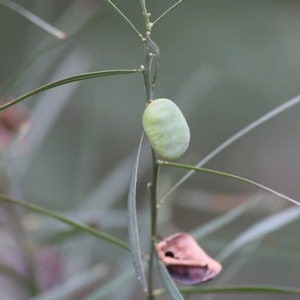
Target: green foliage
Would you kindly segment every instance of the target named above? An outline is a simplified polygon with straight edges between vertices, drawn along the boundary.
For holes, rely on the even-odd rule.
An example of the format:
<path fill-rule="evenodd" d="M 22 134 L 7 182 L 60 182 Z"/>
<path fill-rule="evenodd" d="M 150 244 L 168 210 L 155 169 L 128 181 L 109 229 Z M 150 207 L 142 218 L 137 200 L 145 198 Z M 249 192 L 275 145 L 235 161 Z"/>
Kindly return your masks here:
<path fill-rule="evenodd" d="M 0 282 L 3 299 L 33 299 L 37 300 L 74 299 L 96 300 L 101 299 L 152 299 L 160 298 L 179 299 L 213 293 L 215 298 L 227 300 L 225 293 L 260 294 L 298 294 L 297 277 L 299 267 L 297 229 L 300 214 L 298 207 L 288 207 L 284 199 L 299 206 L 298 175 L 299 138 L 297 105 L 300 101 L 300 96 L 287 100 L 299 92 L 299 47 L 295 42 L 299 37 L 299 30 L 291 28 L 293 12 L 300 12 L 300 5 L 293 2 L 281 6 L 274 2 L 239 4 L 234 1 L 215 3 L 204 1 L 145 1 L 97 1 L 25 2 L 20 5 L 10 0 L 0 0 L 1 39 L 7 41 L 2 48 L 0 75 L 2 103 L 0 107 L 0 166 L 1 176 L 0 277 L 9 281 L 10 285 Z M 177 231 L 190 231 L 206 250 L 223 263 L 223 272 L 209 284 L 185 288 L 177 287 L 164 265 L 156 256 L 155 245 L 162 235 L 172 234 Z M 161 97 L 171 98 L 180 106 L 191 130 L 191 146 L 178 164 L 157 160 L 155 152 L 142 137 L 135 153 L 142 130 L 142 117 L 146 102 Z M 265 190 L 268 194 L 255 195 L 256 189 Z M 170 117 L 171 128 L 176 125 Z M 181 177 L 181 170 L 189 171 Z M 197 171 L 197 176 L 186 182 Z M 210 162 L 211 168 L 202 167 Z"/>

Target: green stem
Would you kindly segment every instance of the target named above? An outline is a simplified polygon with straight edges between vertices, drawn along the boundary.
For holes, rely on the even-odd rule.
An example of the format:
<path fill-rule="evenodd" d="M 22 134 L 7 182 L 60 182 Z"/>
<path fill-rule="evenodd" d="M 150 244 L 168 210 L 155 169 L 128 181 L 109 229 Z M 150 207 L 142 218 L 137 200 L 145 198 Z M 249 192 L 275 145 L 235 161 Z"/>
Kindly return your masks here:
<path fill-rule="evenodd" d="M 168 9 L 160 16 L 154 21 L 152 26 L 153 26 L 160 20 L 169 12 L 172 10 L 184 1 L 185 0 L 180 0 Z"/>
<path fill-rule="evenodd" d="M 153 89 L 151 88 L 152 84 L 151 75 L 151 67 L 153 59 L 153 56 L 149 48 L 149 40 L 145 38 L 144 43 L 145 63 L 143 70 L 143 75 L 145 88 L 146 96 L 146 101 L 153 100 Z"/>
<path fill-rule="evenodd" d="M 143 16 L 144 18 L 147 31 L 151 31 L 152 23 L 151 25 L 150 19 L 150 15 L 147 11 L 146 4 L 145 5 L 145 0 L 140 0 L 141 7 Z"/>
<path fill-rule="evenodd" d="M 153 147 L 152 150 L 152 182 L 148 185 L 150 194 L 150 203 L 151 225 L 151 241 L 150 256 L 148 266 L 148 300 L 153 300 L 155 297 L 153 293 L 153 274 L 155 255 L 155 246 L 157 210 L 157 191 L 158 173 L 159 167 Z M 145 0 L 140 0 L 142 10 L 147 32 L 146 33 L 146 38 L 143 39 L 144 45 L 145 63 L 143 67 L 143 74 L 145 87 L 146 97 L 146 102 L 154 99 L 153 93 L 156 77 L 156 73 L 152 79 L 152 72 L 151 68 L 152 66 L 153 58 L 159 54 L 159 50 L 155 43 L 150 39 L 152 25 L 153 25 L 150 21 L 150 15 L 147 11 Z"/>
<path fill-rule="evenodd" d="M 141 38 L 143 38 L 139 31 L 137 29 L 133 24 L 121 11 L 114 3 L 111 2 L 113 1 L 107 0 L 105 1 L 108 2 L 117 13 L 130 25 L 138 35 Z"/>
<path fill-rule="evenodd" d="M 151 231 L 151 241 L 150 256 L 148 268 L 148 288 L 149 292 L 148 296 L 148 300 L 152 300 L 156 297 L 153 296 L 153 272 L 155 253 L 156 222 L 157 210 L 156 208 L 157 204 L 157 188 L 158 172 L 159 166 L 156 162 L 156 158 L 154 150 L 152 148 L 152 181 L 149 185 L 150 197 Z M 150 30 L 144 40 L 144 44 L 145 64 L 143 69 L 144 85 L 145 83 L 146 101 L 153 100 L 153 92 L 152 73 L 151 68 L 154 55 L 153 50 L 153 45 L 155 45 L 150 38 Z M 140 0 L 144 16 L 146 13 L 149 18 L 146 10 L 145 1 Z M 147 19 L 146 21 L 146 27 L 147 25 Z"/>
<path fill-rule="evenodd" d="M 153 294 L 153 269 L 154 265 L 155 249 L 155 244 L 157 217 L 157 188 L 158 176 L 159 166 L 156 162 L 156 156 L 154 151 L 152 148 L 152 156 L 153 170 L 152 181 L 150 187 L 150 192 L 151 200 L 150 198 L 151 204 L 150 202 L 151 216 L 151 244 L 150 255 L 148 273 L 148 280 L 149 294 L 148 299 L 151 300 L 155 298 Z"/>

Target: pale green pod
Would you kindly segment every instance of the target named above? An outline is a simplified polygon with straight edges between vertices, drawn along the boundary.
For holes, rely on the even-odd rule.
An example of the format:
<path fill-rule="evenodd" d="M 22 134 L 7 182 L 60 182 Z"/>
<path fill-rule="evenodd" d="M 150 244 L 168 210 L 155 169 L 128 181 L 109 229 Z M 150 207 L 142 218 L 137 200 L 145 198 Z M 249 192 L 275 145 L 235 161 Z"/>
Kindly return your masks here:
<path fill-rule="evenodd" d="M 190 133 L 188 125 L 182 113 L 175 103 L 167 99 L 162 98 L 153 101 L 148 104 L 143 115 L 143 127 L 151 145 L 156 152 L 165 159 L 172 160 L 178 159 L 184 154 L 188 147 L 190 139 Z"/>

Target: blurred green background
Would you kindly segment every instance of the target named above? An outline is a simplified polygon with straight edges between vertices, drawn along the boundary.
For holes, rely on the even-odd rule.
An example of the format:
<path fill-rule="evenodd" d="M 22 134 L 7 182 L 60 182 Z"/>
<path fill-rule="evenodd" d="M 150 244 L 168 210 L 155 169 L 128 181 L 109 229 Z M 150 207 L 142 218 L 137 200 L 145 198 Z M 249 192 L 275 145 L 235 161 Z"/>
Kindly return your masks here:
<path fill-rule="evenodd" d="M 158 76 L 154 96 L 168 98 L 176 102 L 186 117 L 191 131 L 191 145 L 180 162 L 194 165 L 228 138 L 253 121 L 282 103 L 300 94 L 300 2 L 289 0 L 242 1 L 234 0 L 190 0 L 184 2 L 154 26 L 151 36 L 160 49 Z M 141 118 L 145 105 L 143 81 L 140 73 L 89 80 L 70 84 L 45 92 L 24 101 L 22 105 L 28 108 L 31 127 L 25 140 L 17 151 L 13 151 L 6 163 L 6 176 L 9 181 L 11 195 L 59 212 L 76 219 L 93 225 L 127 241 L 126 201 L 129 179 L 133 158 L 142 130 Z M 59 41 L 23 17 L 0 4 L 0 82 L 2 102 L 21 95 L 49 82 L 79 73 L 103 70 L 139 68 L 143 62 L 143 46 L 136 34 L 103 0 L 72 0 L 57 1 L 25 0 L 16 2 L 71 36 L 64 41 Z M 55 221 L 23 211 L 18 211 L 39 265 L 41 295 L 51 292 L 78 275 L 90 271 L 96 263 L 101 269 L 81 291 L 62 299 L 82 299 L 126 270 L 131 269 L 131 257 L 115 247 L 85 235 L 68 234 L 57 240 L 57 234 L 69 229 Z M 251 179 L 295 199 L 300 199 L 299 179 L 300 175 L 299 149 L 300 145 L 300 106 L 296 105 L 251 132 L 230 146 L 205 166 Z M 294 222 L 241 249 L 223 263 L 224 271 L 211 285 L 224 284 L 273 284 L 298 287 L 300 275 L 300 257 L 299 220 Z M 246 184 L 206 174 L 195 174 L 173 194 L 159 213 L 159 233 L 163 235 L 192 230 L 232 209 L 254 195 L 258 190 Z M 244 215 L 203 239 L 200 244 L 214 257 L 236 237 L 255 223 L 289 206 L 285 200 L 268 196 Z M 149 236 L 148 196 L 146 184 L 151 178 L 151 156 L 146 141 L 142 153 L 138 195 L 139 217 L 144 252 L 148 250 Z M 6 226 L 1 226 L 0 261 L 3 265 L 10 264 L 23 273 L 21 251 L 10 236 Z M 122 1 L 119 7 L 142 33 L 144 29 L 139 1 Z M 31 297 L 25 290 L 4 278 L 0 280 L 1 299 L 27 299 Z M 181 170 L 163 168 L 160 179 L 160 193 L 161 197 L 185 173 Z M 188 299 L 295 299 L 297 296 L 249 295 L 232 295 L 196 296 Z M 106 299 L 133 299 L 141 289 L 132 278 L 131 282 Z M 147 6 L 154 19 L 175 2 L 167 0 L 147 0 Z M 91 21 L 89 17 L 98 12 Z M 144 299 L 140 294 L 136 299 Z"/>

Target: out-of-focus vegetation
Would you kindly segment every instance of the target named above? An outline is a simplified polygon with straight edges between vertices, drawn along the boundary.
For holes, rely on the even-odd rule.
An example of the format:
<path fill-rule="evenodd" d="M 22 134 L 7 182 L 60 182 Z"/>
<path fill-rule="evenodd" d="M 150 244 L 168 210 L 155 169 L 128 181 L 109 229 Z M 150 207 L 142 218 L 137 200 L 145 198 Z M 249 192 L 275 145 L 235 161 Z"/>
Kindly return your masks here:
<path fill-rule="evenodd" d="M 142 74 L 128 74 L 82 81 L 65 85 L 34 96 L 0 113 L 1 175 L 1 189 L 3 193 L 60 213 L 127 241 L 127 194 L 133 159 L 142 131 L 142 114 L 146 106 Z M 179 162 L 194 165 L 232 135 L 277 106 L 300 94 L 300 2 L 295 0 L 277 1 L 220 1 L 186 0 L 156 24 L 151 35 L 160 49 L 160 54 L 155 96 L 172 99 L 182 110 L 190 126 L 191 142 L 189 149 Z M 208 230 L 208 235 L 198 231 L 201 245 L 212 256 L 222 259 L 223 271 L 219 278 L 204 286 L 259 284 L 298 287 L 300 274 L 299 211 L 286 201 L 267 194 L 257 194 L 257 189 L 234 180 L 198 173 L 191 177 L 169 197 L 158 214 L 158 233 L 164 237 L 178 231 L 193 231 L 218 217 L 224 217 L 240 204 L 249 207 L 228 218 L 232 221 Z M 66 40 L 58 40 L 19 14 L 0 4 L 0 96 L 3 103 L 50 82 L 76 74 L 101 70 L 138 69 L 144 61 L 142 44 L 136 34 L 104 0 L 18 0 L 17 3 L 66 33 Z M 55 220 L 18 207 L 2 204 L 0 214 L 0 299 L 33 299 L 37 300 L 64 299 L 143 299 L 142 292 L 134 276 L 130 254 L 115 246 L 73 229 Z M 299 151 L 300 145 L 300 105 L 296 105 L 248 133 L 219 154 L 205 166 L 251 179 L 300 201 L 299 179 L 300 175 Z M 148 253 L 150 232 L 149 200 L 146 184 L 151 178 L 151 156 L 149 145 L 145 142 L 141 152 L 137 200 L 142 250 Z M 162 168 L 159 179 L 159 199 L 186 173 L 180 169 Z M 129 19 L 144 33 L 143 20 L 139 1 L 116 1 Z M 167 0 L 147 0 L 147 6 L 154 19 L 175 2 Z M 242 299 L 298 299 L 292 295 L 244 294 Z M 241 294 L 201 295 L 202 299 L 241 299 Z M 200 299 L 199 294 L 188 299 Z"/>

